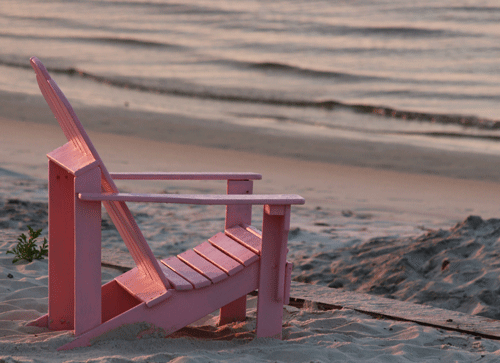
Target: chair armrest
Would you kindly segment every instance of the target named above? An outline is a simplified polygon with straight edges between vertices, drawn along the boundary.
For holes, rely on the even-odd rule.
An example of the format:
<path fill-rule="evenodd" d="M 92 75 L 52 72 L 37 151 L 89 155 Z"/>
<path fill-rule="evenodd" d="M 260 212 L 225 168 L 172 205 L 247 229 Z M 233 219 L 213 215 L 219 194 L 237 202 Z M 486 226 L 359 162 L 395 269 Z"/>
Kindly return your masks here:
<path fill-rule="evenodd" d="M 304 204 L 306 200 L 298 195 L 280 195 L 276 194 L 264 195 L 259 195 L 251 194 L 247 195 L 239 194 L 222 195 L 216 194 L 144 194 L 122 193 L 79 193 L 79 199 L 87 201 L 112 201 L 135 202 L 173 203 L 178 204 L 222 205 L 281 205 Z"/>
<path fill-rule="evenodd" d="M 254 173 L 236 173 L 214 172 L 209 173 L 199 172 L 183 172 L 179 173 L 175 172 L 145 172 L 143 173 L 110 173 L 112 179 L 117 180 L 258 180 L 262 179 L 262 175 Z"/>

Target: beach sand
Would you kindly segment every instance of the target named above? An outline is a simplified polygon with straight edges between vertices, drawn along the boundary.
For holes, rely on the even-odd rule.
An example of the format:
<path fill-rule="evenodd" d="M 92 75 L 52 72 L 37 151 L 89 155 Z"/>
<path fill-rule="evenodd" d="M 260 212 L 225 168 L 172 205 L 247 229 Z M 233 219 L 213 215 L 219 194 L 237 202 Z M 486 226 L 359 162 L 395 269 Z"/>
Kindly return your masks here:
<path fill-rule="evenodd" d="M 367 292 L 498 319 L 498 280 L 500 271 L 495 261 L 500 223 L 489 218 L 500 217 L 495 197 L 500 191 L 498 161 L 487 155 L 453 153 L 392 144 L 371 144 L 339 139 L 335 145 L 318 142 L 294 147 L 293 136 L 277 144 L 272 134 L 254 138 L 252 144 L 245 144 L 238 150 L 237 130 L 222 131 L 212 139 L 201 131 L 192 133 L 188 139 L 158 141 L 152 129 L 134 127 L 124 115 L 123 134 L 91 127 L 90 136 L 110 171 L 247 171 L 263 173 L 263 180 L 254 183 L 254 193 L 290 193 L 303 195 L 306 205 L 293 207 L 292 212 L 288 260 L 294 262 L 293 280 L 333 286 L 332 292 L 348 290 Z M 467 334 L 405 322 L 378 318 L 348 309 L 323 311 L 313 304 L 300 308 L 286 307 L 282 341 L 270 339 L 249 339 L 254 323 L 254 297 L 250 298 L 248 322 L 215 328 L 216 317 L 209 316 L 196 327 L 169 338 L 152 336 L 129 340 L 146 327 L 134 326 L 121 335 L 108 337 L 90 347 L 56 353 L 57 347 L 71 340 L 70 332 L 53 332 L 24 325 L 47 312 L 47 260 L 12 263 L 12 255 L 4 254 L 27 225 L 43 229 L 42 237 L 47 235 L 47 153 L 65 142 L 62 133 L 45 109 L 38 123 L 30 122 L 38 113 L 36 101 L 28 116 L 19 118 L 16 110 L 7 109 L 0 123 L 0 362 L 159 362 L 252 361 L 322 362 L 341 361 L 363 362 L 450 361 L 498 361 L 500 342 Z M 129 204 L 156 256 L 162 257 L 185 251 L 222 229 L 225 208 L 216 206 L 186 206 Z M 118 182 L 120 190 L 138 192 L 225 193 L 224 182 Z M 103 215 L 103 248 L 124 252 L 119 236 Z M 186 135 L 190 129 L 198 130 L 203 126 L 173 122 L 170 126 L 174 135 Z M 119 271 L 103 267 L 102 281 L 112 279 Z M 262 210 L 255 206 L 253 215 L 254 225 L 260 227 Z M 215 149 L 222 138 L 230 144 Z"/>

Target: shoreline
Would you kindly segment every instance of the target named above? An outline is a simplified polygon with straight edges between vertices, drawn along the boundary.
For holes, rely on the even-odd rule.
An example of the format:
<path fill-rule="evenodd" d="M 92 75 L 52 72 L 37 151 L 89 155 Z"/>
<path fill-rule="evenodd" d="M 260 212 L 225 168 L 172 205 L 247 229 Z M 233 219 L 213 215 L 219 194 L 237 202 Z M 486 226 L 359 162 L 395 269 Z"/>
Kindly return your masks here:
<path fill-rule="evenodd" d="M 449 227 L 470 215 L 478 215 L 486 219 L 499 216 L 500 211 L 492 196 L 500 194 L 500 159 L 493 156 L 468 153 L 455 153 L 391 144 L 378 143 L 374 146 L 366 143 L 360 148 L 350 140 L 342 140 L 322 151 L 332 156 L 329 160 L 341 159 L 339 163 L 308 160 L 281 156 L 292 152 L 294 144 L 292 139 L 278 138 L 282 143 L 271 141 L 276 136 L 260 135 L 246 141 L 261 151 L 267 147 L 273 150 L 269 155 L 243 150 L 232 150 L 240 145 L 230 129 L 227 133 L 211 130 L 219 138 L 225 138 L 229 146 L 224 149 L 212 146 L 217 142 L 204 134 L 204 129 L 196 128 L 196 132 L 189 132 L 195 126 L 178 123 L 172 135 L 187 135 L 184 142 L 156 141 L 160 134 L 147 121 L 142 128 L 132 116 L 121 118 L 123 114 L 115 114 L 115 124 L 123 125 L 122 135 L 92 130 L 97 123 L 83 111 L 82 119 L 93 142 L 110 172 L 166 171 L 245 171 L 262 173 L 263 179 L 254 183 L 254 193 L 301 194 L 306 200 L 306 208 L 326 208 L 339 215 L 351 212 L 356 215 L 369 215 L 372 220 L 389 220 L 432 228 L 443 226 Z M 66 140 L 44 101 L 40 99 L 32 108 L 23 108 L 20 104 L 1 101 L 10 105 L 1 114 L 24 114 L 23 118 L 15 119 L 0 116 L 0 167 L 9 171 L 27 175 L 43 181 L 47 180 L 47 164 L 46 153 L 64 144 Z M 145 192 L 186 189 L 225 194 L 225 182 L 141 182 L 127 181 L 118 183 L 120 189 Z M 323 146 L 316 144 L 308 152 L 314 153 Z M 430 172 L 440 166 L 438 176 Z M 35 118 L 38 114 L 37 123 L 25 120 Z M 249 137 L 247 133 L 238 135 L 242 138 Z M 422 164 L 422 160 L 429 160 L 430 164 Z M 148 134 L 153 139 L 141 138 Z M 103 120 L 100 113 L 95 119 Z M 174 127 L 170 122 L 165 127 Z M 127 135 L 136 132 L 138 136 Z"/>
<path fill-rule="evenodd" d="M 274 156 L 292 160 L 368 168 L 406 173 L 441 176 L 461 179 L 500 182 L 500 157 L 485 150 L 479 152 L 460 150 L 448 150 L 444 144 L 442 149 L 432 146 L 427 147 L 403 143 L 396 138 L 388 138 L 384 141 L 374 141 L 368 138 L 364 139 L 339 130 L 337 136 L 332 133 L 336 130 L 328 130 L 328 137 L 317 133 L 312 134 L 306 129 L 293 129 L 287 133 L 287 127 L 276 122 L 276 129 L 232 124 L 222 121 L 208 121 L 202 117 L 198 118 L 172 113 L 168 114 L 140 111 L 127 108 L 93 107 L 75 104 L 75 111 L 89 133 L 94 132 L 133 137 L 143 140 L 222 150 L 232 150 L 266 156 Z M 0 91 L 0 118 L 4 119 L 1 129 L 7 120 L 17 120 L 36 124 L 58 126 L 43 97 L 24 94 Z M 353 113 L 351 117 L 364 117 Z"/>

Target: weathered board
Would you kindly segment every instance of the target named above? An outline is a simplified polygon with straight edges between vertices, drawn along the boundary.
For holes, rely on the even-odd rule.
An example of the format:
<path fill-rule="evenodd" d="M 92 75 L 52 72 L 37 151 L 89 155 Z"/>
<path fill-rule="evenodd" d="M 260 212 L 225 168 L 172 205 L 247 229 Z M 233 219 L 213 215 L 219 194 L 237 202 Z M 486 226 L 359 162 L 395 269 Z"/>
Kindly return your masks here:
<path fill-rule="evenodd" d="M 345 291 L 338 289 L 334 289 L 323 286 L 300 283 L 292 281 L 290 292 L 290 297 L 297 299 L 330 305 L 336 308 L 346 308 L 373 315 L 377 315 L 392 319 L 407 321 L 481 336 L 493 339 L 500 339 L 500 321 L 475 315 L 471 315 L 454 311 L 442 309 L 426 305 L 410 303 L 381 297 L 374 295 Z"/>

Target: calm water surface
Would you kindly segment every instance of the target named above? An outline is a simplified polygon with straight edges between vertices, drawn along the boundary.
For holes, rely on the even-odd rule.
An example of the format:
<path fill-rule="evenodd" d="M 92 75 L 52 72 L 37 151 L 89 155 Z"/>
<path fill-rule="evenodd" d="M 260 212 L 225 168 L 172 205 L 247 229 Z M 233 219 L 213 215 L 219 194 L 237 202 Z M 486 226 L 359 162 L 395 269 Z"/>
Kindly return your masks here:
<path fill-rule="evenodd" d="M 496 1 L 460 1 L 454 0 L 412 1 L 408 0 L 312 1 L 195 1 L 88 1 L 2 0 L 0 7 L 0 91 L 34 94 L 39 92 L 28 64 L 29 56 L 36 55 L 46 64 L 72 103 L 92 106 L 127 107 L 131 110 L 156 112 L 168 115 L 173 113 L 210 122 L 222 122 L 266 129 L 281 133 L 299 133 L 313 137 L 341 137 L 404 143 L 459 150 L 468 149 L 500 155 L 500 4 Z"/>

